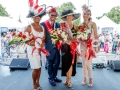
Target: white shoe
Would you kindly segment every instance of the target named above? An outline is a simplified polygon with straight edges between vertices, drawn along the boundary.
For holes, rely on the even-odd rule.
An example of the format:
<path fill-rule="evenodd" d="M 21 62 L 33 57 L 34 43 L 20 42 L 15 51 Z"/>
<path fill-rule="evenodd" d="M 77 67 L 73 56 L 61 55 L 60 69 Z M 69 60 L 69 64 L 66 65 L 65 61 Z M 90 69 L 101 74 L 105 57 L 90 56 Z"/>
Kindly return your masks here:
<path fill-rule="evenodd" d="M 86 83 L 87 82 L 82 82 L 82 86 L 84 86 Z"/>
<path fill-rule="evenodd" d="M 94 85 L 92 84 L 88 84 L 89 87 L 92 87 Z"/>

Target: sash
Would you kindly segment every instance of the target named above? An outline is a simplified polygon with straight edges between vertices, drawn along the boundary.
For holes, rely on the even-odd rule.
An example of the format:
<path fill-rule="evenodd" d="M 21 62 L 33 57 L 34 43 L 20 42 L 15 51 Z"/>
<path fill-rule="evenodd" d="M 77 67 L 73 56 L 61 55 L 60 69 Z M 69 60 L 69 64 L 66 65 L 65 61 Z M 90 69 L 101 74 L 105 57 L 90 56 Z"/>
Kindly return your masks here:
<path fill-rule="evenodd" d="M 87 51 L 85 55 L 86 58 L 87 56 L 88 60 L 90 60 L 91 56 L 92 57 L 96 58 L 95 52 L 93 51 L 92 44 L 93 40 L 91 39 L 92 35 L 92 34 L 91 32 L 90 37 L 87 41 L 86 43 L 87 45 Z"/>
<path fill-rule="evenodd" d="M 37 48 L 34 46 L 32 50 L 32 56 L 34 51 L 35 51 L 36 48 L 38 50 L 38 54 L 40 54 L 40 52 L 43 52 L 47 57 L 49 54 L 49 53 L 46 49 L 42 48 Z M 40 38 L 41 39 L 40 37 L 35 37 L 35 42 L 36 40 L 36 39 Z M 42 44 L 43 42 L 45 40 L 42 40 Z M 39 43 L 39 42 L 38 41 L 38 43 Z"/>
<path fill-rule="evenodd" d="M 44 22 L 45 25 L 49 33 L 53 30 L 51 25 L 50 24 L 48 20 Z M 58 41 L 57 40 L 56 45 L 58 49 L 59 51 L 61 47 L 61 45 L 59 41 Z"/>
<path fill-rule="evenodd" d="M 52 27 L 49 22 L 48 20 L 44 22 L 44 23 L 46 27 L 49 32 L 49 34 L 52 30 Z"/>

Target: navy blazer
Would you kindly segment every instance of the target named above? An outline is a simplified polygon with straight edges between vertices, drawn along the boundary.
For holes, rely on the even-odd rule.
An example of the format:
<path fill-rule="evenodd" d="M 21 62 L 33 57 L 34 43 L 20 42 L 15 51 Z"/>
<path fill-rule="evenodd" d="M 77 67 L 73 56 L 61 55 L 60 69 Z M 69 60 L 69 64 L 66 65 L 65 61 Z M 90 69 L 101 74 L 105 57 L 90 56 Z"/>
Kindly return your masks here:
<path fill-rule="evenodd" d="M 55 46 L 52 42 L 50 34 L 45 25 L 43 21 L 41 24 L 45 29 L 46 35 L 45 45 L 45 49 L 47 49 L 50 53 L 51 51 L 54 47 Z M 58 28 L 60 28 L 60 23 L 56 22 L 55 21 L 55 26 L 56 30 Z M 54 26 L 51 27 L 54 29 Z"/>

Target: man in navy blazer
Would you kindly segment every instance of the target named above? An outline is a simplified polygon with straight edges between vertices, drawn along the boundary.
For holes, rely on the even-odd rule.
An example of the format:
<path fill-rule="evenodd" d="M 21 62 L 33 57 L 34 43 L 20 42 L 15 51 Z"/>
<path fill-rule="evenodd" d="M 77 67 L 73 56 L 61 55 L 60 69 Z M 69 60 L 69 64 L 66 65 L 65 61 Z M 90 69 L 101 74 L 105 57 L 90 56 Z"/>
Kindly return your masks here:
<path fill-rule="evenodd" d="M 56 86 L 56 82 L 61 82 L 62 80 L 57 78 L 57 73 L 60 62 L 60 53 L 56 46 L 56 45 L 53 44 L 50 36 L 50 31 L 57 28 L 60 28 L 60 24 L 57 22 L 55 22 L 57 15 L 56 9 L 54 7 L 50 6 L 51 9 L 47 12 L 49 16 L 49 20 L 45 20 L 47 21 L 41 23 L 41 24 L 45 29 L 46 33 L 45 48 L 49 51 L 50 55 L 48 56 L 47 57 L 48 68 L 47 66 L 48 69 L 49 81 L 51 85 Z"/>

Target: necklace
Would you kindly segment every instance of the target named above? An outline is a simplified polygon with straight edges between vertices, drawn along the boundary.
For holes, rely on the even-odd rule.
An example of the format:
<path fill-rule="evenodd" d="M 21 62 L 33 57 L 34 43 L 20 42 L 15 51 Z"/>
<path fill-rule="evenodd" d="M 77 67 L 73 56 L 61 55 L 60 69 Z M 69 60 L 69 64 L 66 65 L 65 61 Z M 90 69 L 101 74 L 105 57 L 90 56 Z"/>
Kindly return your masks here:
<path fill-rule="evenodd" d="M 87 27 L 88 29 L 89 27 L 89 22 L 87 23 L 83 22 L 83 25 Z"/>

